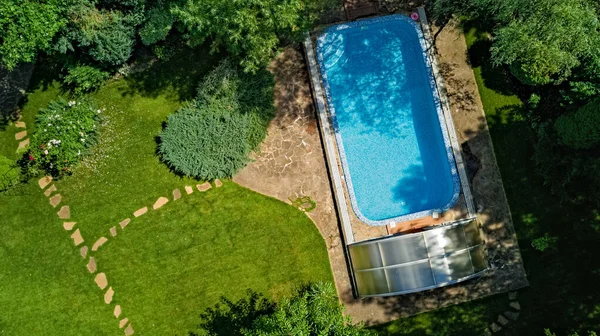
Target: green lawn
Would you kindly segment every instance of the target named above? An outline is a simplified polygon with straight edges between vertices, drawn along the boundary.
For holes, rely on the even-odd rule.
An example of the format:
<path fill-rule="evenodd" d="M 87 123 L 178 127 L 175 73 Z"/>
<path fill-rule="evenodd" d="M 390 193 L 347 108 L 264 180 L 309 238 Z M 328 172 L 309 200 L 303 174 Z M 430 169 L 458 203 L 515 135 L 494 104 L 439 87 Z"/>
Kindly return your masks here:
<path fill-rule="evenodd" d="M 535 135 L 526 118 L 522 104 L 516 94 L 515 87 L 503 69 L 493 68 L 489 62 L 489 41 L 485 32 L 467 24 L 465 30 L 470 57 L 481 96 L 495 151 L 518 237 L 530 286 L 519 291 L 519 299 L 522 309 L 519 319 L 502 332 L 507 335 L 542 335 L 544 328 L 550 328 L 560 336 L 574 330 L 596 329 L 600 322 L 600 292 L 596 290 L 594 284 L 600 281 L 600 256 L 599 232 L 591 228 L 600 224 L 599 210 L 587 204 L 576 205 L 560 203 L 557 197 L 553 196 L 537 174 L 532 160 Z M 509 306 L 504 294 L 392 322 L 386 325 L 376 327 L 383 335 L 481 335 L 485 326 L 494 321 L 497 315 Z M 559 237 L 558 249 L 540 252 L 531 247 L 531 240 L 546 234 Z"/>
<path fill-rule="evenodd" d="M 226 186 L 203 195 L 198 192 L 165 206 L 160 212 L 153 212 L 134 220 L 127 229 L 102 247 L 97 256 L 99 270 L 104 271 L 116 292 L 114 302 L 122 304 L 124 314 L 132 320 L 136 333 L 152 335 L 183 334 L 195 327 L 202 310 L 216 303 L 220 295 L 238 299 L 248 287 L 272 297 L 287 294 L 295 287 L 309 281 L 332 279 L 324 241 L 313 224 L 304 213 L 281 202 L 226 182 Z M 171 190 L 200 182 L 176 176 L 156 157 L 157 137 L 167 116 L 177 110 L 184 101 L 193 97 L 199 80 L 219 59 L 219 55 L 211 55 L 199 49 L 176 54 L 169 62 L 157 63 L 148 70 L 109 83 L 91 96 L 104 111 L 99 143 L 72 175 L 55 183 L 88 245 L 103 235 L 109 237 L 109 229 L 143 206 L 151 206 L 159 196 L 171 196 Z M 103 303 L 102 293 L 95 284 L 76 248 L 35 181 L 8 195 L 0 195 L 0 228 L 3 232 L 0 247 L 1 272 L 0 283 L 0 335 L 97 335 L 121 333 L 111 307 Z M 22 110 L 30 132 L 38 109 L 61 93 L 60 88 L 40 65 Z M 0 131 L 0 153 L 16 159 L 15 128 L 9 125 Z"/>
<path fill-rule="evenodd" d="M 116 300 L 136 326 L 136 332 L 146 335 L 182 335 L 195 330 L 200 321 L 198 315 L 224 295 L 229 299 L 243 298 L 247 288 L 274 298 L 291 294 L 292 289 L 305 283 L 317 280 L 332 281 L 325 244 L 314 224 L 303 214 L 294 216 L 298 210 L 275 199 L 260 196 L 229 181 L 221 189 L 211 190 L 203 194 L 195 193 L 132 221 L 124 230 L 99 253 L 98 262 L 107 273 L 117 291 Z"/>

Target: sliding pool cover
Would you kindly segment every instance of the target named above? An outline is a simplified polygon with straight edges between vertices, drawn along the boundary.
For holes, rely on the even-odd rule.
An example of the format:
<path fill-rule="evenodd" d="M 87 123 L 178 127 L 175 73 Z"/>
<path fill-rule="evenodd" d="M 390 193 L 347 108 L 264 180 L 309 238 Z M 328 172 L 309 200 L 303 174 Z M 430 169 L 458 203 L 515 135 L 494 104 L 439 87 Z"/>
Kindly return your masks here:
<path fill-rule="evenodd" d="M 334 131 L 352 207 L 358 218 L 370 225 L 385 225 L 393 221 L 402 221 L 431 215 L 434 211 L 443 212 L 450 208 L 456 201 L 460 192 L 460 185 L 435 83 L 425 48 L 425 43 L 419 26 L 408 17 L 401 15 L 392 15 L 332 26 L 318 37 L 316 50 Z"/>

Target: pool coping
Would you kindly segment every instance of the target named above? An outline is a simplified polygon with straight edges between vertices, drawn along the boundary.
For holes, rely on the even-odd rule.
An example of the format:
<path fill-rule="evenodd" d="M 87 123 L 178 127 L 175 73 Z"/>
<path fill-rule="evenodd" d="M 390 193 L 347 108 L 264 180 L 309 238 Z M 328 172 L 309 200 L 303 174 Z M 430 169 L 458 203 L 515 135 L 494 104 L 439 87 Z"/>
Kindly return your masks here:
<path fill-rule="evenodd" d="M 326 118 L 332 125 L 349 197 L 352 209 L 356 216 L 363 222 L 372 226 L 384 226 L 396 222 L 401 222 L 433 215 L 435 211 L 441 213 L 450 209 L 458 201 L 461 191 L 461 185 L 466 186 L 461 181 L 463 175 L 458 166 L 458 162 L 462 165 L 462 161 L 455 160 L 456 149 L 454 148 L 453 139 L 449 134 L 447 118 L 445 114 L 436 81 L 437 77 L 431 61 L 425 37 L 421 27 L 409 17 L 401 14 L 394 14 L 334 25 L 327 28 L 317 36 L 316 52 L 319 65 L 318 70 L 327 102 L 327 107 L 322 106 L 329 110 L 330 118 Z M 358 206 L 347 161 L 346 156 L 334 106 L 332 102 L 326 73 L 322 69 L 323 60 L 321 51 L 323 38 L 330 32 L 342 30 L 379 22 L 398 21 L 408 22 L 414 28 L 419 40 L 432 94 L 444 143 L 453 183 L 453 194 L 451 198 L 443 207 L 425 210 L 380 220 L 372 220 L 363 215 Z M 471 213 L 471 202 L 467 201 L 469 213 Z"/>

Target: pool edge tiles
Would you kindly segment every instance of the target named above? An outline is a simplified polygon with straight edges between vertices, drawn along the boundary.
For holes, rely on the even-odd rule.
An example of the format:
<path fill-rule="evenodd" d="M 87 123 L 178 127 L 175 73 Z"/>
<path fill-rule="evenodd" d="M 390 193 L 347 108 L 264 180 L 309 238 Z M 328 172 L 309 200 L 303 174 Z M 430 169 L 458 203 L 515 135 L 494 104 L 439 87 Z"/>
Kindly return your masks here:
<path fill-rule="evenodd" d="M 332 125 L 343 171 L 344 178 L 353 211 L 360 221 L 372 226 L 383 226 L 395 222 L 400 222 L 429 216 L 436 212 L 442 213 L 450 209 L 457 201 L 460 195 L 461 189 L 457 168 L 446 124 L 436 83 L 423 34 L 419 25 L 407 16 L 401 15 L 391 15 L 339 24 L 326 29 L 317 37 L 316 50 L 320 73 L 327 102 L 327 106 L 330 115 L 329 119 Z M 343 142 L 335 108 L 333 103 L 327 74 L 324 68 L 323 45 L 326 36 L 331 32 L 365 26 L 375 23 L 387 22 L 400 21 L 409 24 L 415 30 L 419 43 L 420 50 L 425 67 L 433 101 L 443 141 L 444 150 L 448 161 L 450 173 L 452 180 L 452 196 L 444 206 L 409 213 L 378 220 L 366 217 L 359 207 Z"/>

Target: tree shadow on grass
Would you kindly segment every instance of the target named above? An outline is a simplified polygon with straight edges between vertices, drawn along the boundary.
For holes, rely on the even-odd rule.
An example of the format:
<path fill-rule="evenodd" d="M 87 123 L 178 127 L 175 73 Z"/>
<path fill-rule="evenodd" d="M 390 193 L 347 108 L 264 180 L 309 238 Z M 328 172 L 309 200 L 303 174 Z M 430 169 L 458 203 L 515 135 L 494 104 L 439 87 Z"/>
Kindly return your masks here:
<path fill-rule="evenodd" d="M 246 296 L 236 301 L 232 301 L 222 296 L 220 300 L 214 307 L 210 307 L 200 314 L 200 323 L 198 327 L 203 333 L 190 332 L 188 336 L 197 336 L 201 334 L 205 334 L 213 336 L 242 336 L 241 329 L 250 329 L 254 320 L 261 316 L 272 313 L 275 307 L 275 303 L 263 296 L 263 295 L 251 290 L 247 290 Z"/>
<path fill-rule="evenodd" d="M 198 84 L 201 79 L 219 60 L 223 58 L 223 54 L 209 54 L 209 47 L 201 46 L 196 48 L 191 48 L 185 47 L 178 51 L 168 61 L 156 61 L 143 71 L 131 74 L 123 79 L 129 84 L 122 91 L 122 96 L 141 94 L 142 96 L 155 98 L 166 93 L 168 98 L 180 101 L 192 100 L 196 95 L 196 91 Z"/>

